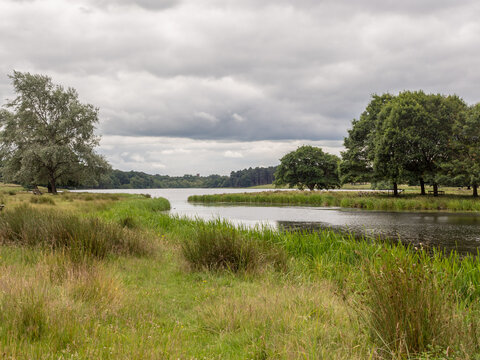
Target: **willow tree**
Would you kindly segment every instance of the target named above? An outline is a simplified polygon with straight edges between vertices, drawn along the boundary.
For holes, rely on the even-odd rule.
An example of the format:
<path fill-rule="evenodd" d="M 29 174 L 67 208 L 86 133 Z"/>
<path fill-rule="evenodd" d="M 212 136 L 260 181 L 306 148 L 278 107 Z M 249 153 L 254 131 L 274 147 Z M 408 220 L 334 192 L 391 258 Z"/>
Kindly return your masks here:
<path fill-rule="evenodd" d="M 35 75 L 15 71 L 11 76 L 16 97 L 5 105 L 0 112 L 0 159 L 3 163 L 2 172 L 4 180 L 32 185 L 47 184 L 51 193 L 57 193 L 57 184 L 95 182 L 95 179 L 108 170 L 109 166 L 103 157 L 95 153 L 94 149 L 99 143 L 99 137 L 94 134 L 95 126 L 98 121 L 98 109 L 89 104 L 82 104 L 75 89 L 53 84 L 50 77 L 42 75 Z"/>

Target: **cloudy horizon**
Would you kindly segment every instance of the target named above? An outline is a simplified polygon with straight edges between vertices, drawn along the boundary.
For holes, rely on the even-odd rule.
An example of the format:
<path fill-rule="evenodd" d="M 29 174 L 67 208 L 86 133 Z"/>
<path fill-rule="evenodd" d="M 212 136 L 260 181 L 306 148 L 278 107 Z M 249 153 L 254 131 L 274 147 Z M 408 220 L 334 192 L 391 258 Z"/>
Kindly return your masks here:
<path fill-rule="evenodd" d="M 81 0 L 73 2 L 57 0 L 0 0 L 0 105 L 13 96 L 8 75 L 14 70 L 50 75 L 54 82 L 77 89 L 82 100 L 100 108 L 98 132 L 102 139 L 99 150 L 115 168 L 170 175 L 226 173 L 248 167 L 276 165 L 284 154 L 304 144 L 319 146 L 330 153 L 339 154 L 353 118 L 358 118 L 373 94 L 422 89 L 427 92 L 458 95 L 471 105 L 480 101 L 480 39 L 480 3 L 473 1 L 434 0 L 401 2 L 374 0 L 345 1 L 227 0 Z"/>

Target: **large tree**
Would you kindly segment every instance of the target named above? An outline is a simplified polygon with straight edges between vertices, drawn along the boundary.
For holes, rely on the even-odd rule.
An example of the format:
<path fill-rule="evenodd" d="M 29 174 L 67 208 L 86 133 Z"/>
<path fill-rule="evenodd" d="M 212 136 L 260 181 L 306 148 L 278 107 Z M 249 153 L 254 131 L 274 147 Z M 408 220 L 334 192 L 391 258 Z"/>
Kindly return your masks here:
<path fill-rule="evenodd" d="M 89 104 L 80 103 L 77 92 L 72 88 L 67 88 L 53 84 L 50 77 L 42 75 L 35 75 L 15 71 L 11 76 L 16 97 L 5 105 L 0 112 L 0 158 L 3 163 L 2 173 L 5 180 L 30 185 L 47 184 L 51 192 L 57 193 L 57 184 L 94 182 L 96 178 L 108 170 L 109 166 L 103 157 L 95 153 L 94 148 L 99 144 L 99 138 L 94 133 L 95 125 L 98 121 L 98 109 Z"/>
<path fill-rule="evenodd" d="M 346 150 L 342 154 L 342 161 L 340 165 L 341 183 L 370 182 L 374 180 L 373 166 L 375 153 L 375 136 L 377 129 L 382 126 L 379 124 L 378 115 L 382 110 L 394 97 L 387 93 L 382 95 L 372 95 L 372 99 L 358 120 L 354 119 L 352 122 L 352 128 L 348 131 L 348 135 L 344 140 L 344 146 Z"/>
<path fill-rule="evenodd" d="M 454 124 L 453 135 L 451 143 L 451 151 L 452 155 L 449 161 L 443 164 L 443 168 L 446 181 L 452 184 L 464 186 L 471 186 L 473 191 L 473 196 L 478 198 L 478 187 L 480 184 L 480 103 L 470 107 L 464 116 L 458 116 Z"/>
<path fill-rule="evenodd" d="M 420 182 L 422 194 L 425 194 L 425 181 L 433 186 L 435 196 L 438 195 L 438 185 L 442 176 L 442 165 L 448 162 L 452 155 L 451 149 L 454 124 L 463 114 L 466 108 L 465 103 L 456 96 L 445 96 L 437 94 L 426 94 L 421 91 L 414 92 L 406 91 L 396 96 L 382 111 L 379 117 L 382 124 L 382 130 L 376 134 L 375 162 L 379 169 L 384 169 L 383 173 L 390 178 L 413 178 Z"/>
<path fill-rule="evenodd" d="M 287 154 L 280 159 L 280 163 L 275 174 L 275 184 L 282 185 L 286 184 L 292 187 L 296 186 L 302 189 L 306 187 L 313 191 L 315 188 L 324 189 L 335 188 L 339 186 L 338 168 L 339 160 L 337 156 L 325 153 L 319 148 L 305 145 L 298 148 L 298 149 Z"/>

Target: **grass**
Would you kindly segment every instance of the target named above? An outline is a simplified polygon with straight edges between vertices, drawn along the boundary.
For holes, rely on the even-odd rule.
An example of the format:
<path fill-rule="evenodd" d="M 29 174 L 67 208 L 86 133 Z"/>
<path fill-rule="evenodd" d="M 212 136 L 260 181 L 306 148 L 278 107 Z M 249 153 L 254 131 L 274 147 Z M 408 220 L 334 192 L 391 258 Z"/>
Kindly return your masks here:
<path fill-rule="evenodd" d="M 259 204 L 282 205 L 300 205 L 330 207 L 356 208 L 370 210 L 397 211 L 421 211 L 425 210 L 446 211 L 457 211 L 461 212 L 480 211 L 480 200 L 464 195 L 449 194 L 437 197 L 427 196 L 421 196 L 414 194 L 404 194 L 397 198 L 382 193 L 358 192 L 290 191 L 265 191 L 267 192 L 203 195 L 194 195 L 189 197 L 189 202 L 216 203 L 236 203 Z"/>
<path fill-rule="evenodd" d="M 319 233 L 281 233 L 265 228 L 237 228 L 223 221 L 204 221 L 173 217 L 164 212 L 169 202 L 137 196 L 102 196 L 71 193 L 54 197 L 55 205 L 29 202 L 31 195 L 18 194 L 7 198 L 7 206 L 0 216 L 1 224 L 22 224 L 20 228 L 31 229 L 27 223 L 57 224 L 40 235 L 31 234 L 30 230 L 15 232 L 16 236 L 0 234 L 3 243 L 0 247 L 0 352 L 5 359 L 56 359 L 60 358 L 137 359 L 325 359 L 478 359 L 480 355 L 480 303 L 480 266 L 478 258 L 453 254 L 415 252 L 401 245 L 391 245 L 325 230 Z M 88 226 L 92 223 L 99 224 L 97 238 L 110 244 L 111 239 L 104 236 L 104 226 L 110 227 L 122 237 L 101 256 L 88 253 L 88 261 L 79 261 L 70 254 L 71 243 L 67 240 L 59 246 L 50 246 L 59 226 L 72 226 L 76 233 L 97 231 Z M 140 252 L 129 250 L 122 245 L 131 234 L 147 246 Z M 86 250 L 93 237 L 77 236 Z M 52 219 L 52 213 L 55 219 L 66 218 L 71 225 Z"/>
<path fill-rule="evenodd" d="M 286 259 L 283 249 L 277 248 L 266 242 L 262 241 L 256 237 L 237 231 L 237 229 L 219 221 L 215 223 L 207 223 L 199 222 L 190 236 L 186 237 L 182 244 L 182 253 L 184 257 L 188 262 L 192 269 L 199 270 L 227 270 L 236 273 L 241 271 L 246 272 L 256 272 L 259 268 L 271 265 L 275 267 L 285 267 Z"/>
<path fill-rule="evenodd" d="M 77 216 L 60 212 L 55 210 L 37 209 L 27 205 L 23 205 L 4 212 L 0 218 L 0 240 L 1 244 L 37 247 L 48 249 L 58 249 L 67 253 L 74 259 L 95 258 L 102 259 L 113 253 L 139 255 L 145 255 L 150 251 L 148 242 L 145 238 L 138 234 L 122 228 L 118 225 L 109 223 L 95 219 L 83 219 Z"/>

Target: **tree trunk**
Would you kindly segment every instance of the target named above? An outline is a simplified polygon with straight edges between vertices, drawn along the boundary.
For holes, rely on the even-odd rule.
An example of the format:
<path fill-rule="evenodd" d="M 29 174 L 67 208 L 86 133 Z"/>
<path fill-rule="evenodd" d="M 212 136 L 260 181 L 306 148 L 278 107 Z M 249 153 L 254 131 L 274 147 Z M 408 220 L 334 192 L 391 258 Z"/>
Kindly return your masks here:
<path fill-rule="evenodd" d="M 478 186 L 477 184 L 474 184 L 472 185 L 473 189 L 473 197 L 478 197 Z"/>
<path fill-rule="evenodd" d="M 420 178 L 421 194 L 422 195 L 426 195 L 425 188 L 425 183 L 423 179 L 424 178 Z"/>
<path fill-rule="evenodd" d="M 52 188 L 50 182 L 48 182 L 47 187 L 48 193 L 52 193 Z"/>
<path fill-rule="evenodd" d="M 439 184 L 435 183 L 433 185 L 433 190 L 434 194 L 432 195 L 437 196 L 438 196 L 438 185 Z"/>
<path fill-rule="evenodd" d="M 393 193 L 394 197 L 398 197 L 398 186 L 396 182 L 393 182 Z"/>
<path fill-rule="evenodd" d="M 309 190 L 312 191 L 314 190 L 315 186 L 315 184 L 311 185 L 308 185 Z"/>
<path fill-rule="evenodd" d="M 54 178 L 52 178 L 54 177 L 50 178 L 49 183 L 49 192 L 50 192 L 55 195 L 57 194 L 56 182 Z"/>

